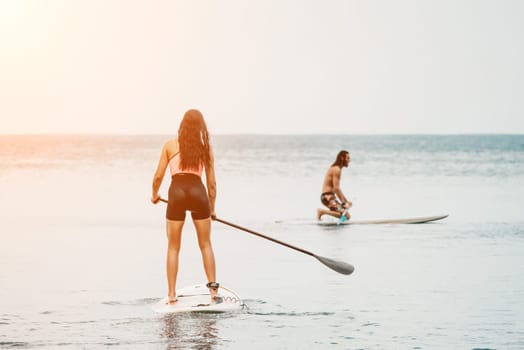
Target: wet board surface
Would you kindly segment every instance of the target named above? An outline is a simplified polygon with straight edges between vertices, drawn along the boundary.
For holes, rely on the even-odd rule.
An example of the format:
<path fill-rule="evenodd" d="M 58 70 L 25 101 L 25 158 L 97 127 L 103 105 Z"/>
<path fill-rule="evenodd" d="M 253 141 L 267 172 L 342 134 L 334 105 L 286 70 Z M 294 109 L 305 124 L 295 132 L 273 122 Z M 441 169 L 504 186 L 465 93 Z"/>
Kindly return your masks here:
<path fill-rule="evenodd" d="M 173 305 L 169 305 L 167 295 L 152 306 L 153 311 L 160 313 L 173 313 L 196 312 L 203 312 L 218 313 L 236 311 L 241 310 L 244 305 L 240 297 L 232 290 L 221 286 L 218 291 L 218 299 L 216 302 L 211 300 L 211 296 L 207 287 L 203 283 L 198 285 L 188 286 L 177 290 L 177 302 Z"/>

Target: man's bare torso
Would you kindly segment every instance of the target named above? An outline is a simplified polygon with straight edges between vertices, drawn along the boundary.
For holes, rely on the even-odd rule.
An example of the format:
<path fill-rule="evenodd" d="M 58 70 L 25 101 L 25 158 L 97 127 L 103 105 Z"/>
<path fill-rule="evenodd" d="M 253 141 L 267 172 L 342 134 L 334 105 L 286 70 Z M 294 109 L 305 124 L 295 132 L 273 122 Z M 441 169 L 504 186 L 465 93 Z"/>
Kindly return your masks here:
<path fill-rule="evenodd" d="M 322 193 L 330 192 L 334 192 L 335 188 L 334 183 L 334 178 L 340 179 L 341 171 L 340 167 L 336 166 L 331 166 L 328 170 L 325 176 L 323 183 L 322 189 Z"/>

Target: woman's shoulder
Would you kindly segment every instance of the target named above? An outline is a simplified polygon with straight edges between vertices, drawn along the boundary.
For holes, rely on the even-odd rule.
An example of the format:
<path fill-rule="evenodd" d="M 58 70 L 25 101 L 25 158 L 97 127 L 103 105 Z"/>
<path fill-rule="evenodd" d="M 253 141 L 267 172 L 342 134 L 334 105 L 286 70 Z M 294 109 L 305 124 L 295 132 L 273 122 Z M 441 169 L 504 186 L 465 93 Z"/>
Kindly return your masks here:
<path fill-rule="evenodd" d="M 166 151 L 170 154 L 175 154 L 179 152 L 179 147 L 178 140 L 177 138 L 174 138 L 170 139 L 165 142 L 163 147 L 165 151 Z"/>
<path fill-rule="evenodd" d="M 178 147 L 178 138 L 175 137 L 170 139 L 166 141 L 165 140 L 164 147 Z"/>

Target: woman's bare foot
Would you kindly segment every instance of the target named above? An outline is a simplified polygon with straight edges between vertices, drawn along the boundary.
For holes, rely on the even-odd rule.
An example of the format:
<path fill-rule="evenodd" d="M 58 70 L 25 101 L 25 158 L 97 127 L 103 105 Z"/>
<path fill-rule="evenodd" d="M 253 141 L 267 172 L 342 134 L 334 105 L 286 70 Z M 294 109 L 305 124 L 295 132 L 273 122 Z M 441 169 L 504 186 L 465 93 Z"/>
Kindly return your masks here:
<path fill-rule="evenodd" d="M 321 218 L 323 214 L 323 212 L 319 209 L 317 209 L 317 220 L 321 220 Z"/>
<path fill-rule="evenodd" d="M 168 299 L 167 304 L 170 306 L 174 306 L 176 304 L 177 300 L 176 296 L 168 296 Z"/>

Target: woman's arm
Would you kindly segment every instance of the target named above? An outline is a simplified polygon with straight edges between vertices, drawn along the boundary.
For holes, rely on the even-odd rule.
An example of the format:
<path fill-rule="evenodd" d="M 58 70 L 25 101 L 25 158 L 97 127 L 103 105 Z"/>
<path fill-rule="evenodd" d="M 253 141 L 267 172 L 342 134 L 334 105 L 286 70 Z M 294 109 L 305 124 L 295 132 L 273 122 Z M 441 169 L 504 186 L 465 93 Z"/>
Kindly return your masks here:
<path fill-rule="evenodd" d="M 152 185 L 152 191 L 151 202 L 155 204 L 161 199 L 158 193 L 169 161 L 168 157 L 168 153 L 167 149 L 168 143 L 166 142 L 163 147 L 161 152 L 159 161 L 153 178 Z"/>
<path fill-rule="evenodd" d="M 206 180 L 207 190 L 210 206 L 211 216 L 213 220 L 216 215 L 215 211 L 216 189 L 216 182 L 214 166 L 214 154 L 210 145 L 209 152 L 209 160 L 210 158 L 209 164 L 207 164 L 205 169 L 206 175 Z"/>

